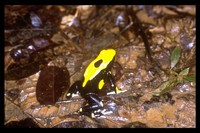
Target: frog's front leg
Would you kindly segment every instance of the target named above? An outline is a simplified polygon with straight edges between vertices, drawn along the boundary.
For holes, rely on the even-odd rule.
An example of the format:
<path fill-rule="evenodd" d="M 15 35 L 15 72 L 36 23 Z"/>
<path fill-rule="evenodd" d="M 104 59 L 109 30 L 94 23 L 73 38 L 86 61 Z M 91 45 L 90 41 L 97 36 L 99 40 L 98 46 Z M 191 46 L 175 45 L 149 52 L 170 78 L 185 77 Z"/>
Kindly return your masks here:
<path fill-rule="evenodd" d="M 107 72 L 107 77 L 111 85 L 111 89 L 115 91 L 115 93 L 119 93 L 119 89 L 118 88 L 115 84 L 115 81 L 111 73 L 111 71 Z"/>
<path fill-rule="evenodd" d="M 93 93 L 89 93 L 85 95 L 85 99 L 86 99 L 89 105 L 83 106 L 85 107 L 80 108 L 79 112 L 84 115 L 86 115 L 93 118 L 98 117 L 102 115 L 101 110 L 103 108 L 103 104 L 101 99 L 96 95 L 98 94 Z"/>
<path fill-rule="evenodd" d="M 81 81 L 76 81 L 70 88 L 66 96 L 67 99 L 70 99 L 74 93 L 75 95 L 79 90 L 81 86 Z"/>

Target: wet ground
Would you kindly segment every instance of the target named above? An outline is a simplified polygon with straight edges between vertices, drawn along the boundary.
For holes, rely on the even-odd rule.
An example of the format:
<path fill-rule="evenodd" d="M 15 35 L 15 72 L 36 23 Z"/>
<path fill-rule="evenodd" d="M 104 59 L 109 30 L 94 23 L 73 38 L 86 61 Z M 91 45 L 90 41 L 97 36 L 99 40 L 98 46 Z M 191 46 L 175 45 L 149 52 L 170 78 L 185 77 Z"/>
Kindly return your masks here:
<path fill-rule="evenodd" d="M 32 127 L 59 128 L 63 127 L 70 128 L 196 128 L 196 84 L 195 80 L 196 70 L 196 6 L 191 5 L 169 6 L 122 6 L 53 6 L 49 5 L 39 6 L 25 6 L 21 5 L 11 6 L 8 5 L 4 7 L 5 13 L 4 23 L 5 47 L 4 51 L 5 67 L 4 107 L 5 113 L 5 119 L 4 123 L 5 127 Z M 87 66 L 98 54 L 103 49 L 111 48 L 115 49 L 117 53 L 111 70 L 117 86 L 122 93 L 107 95 L 103 93 L 100 96 L 103 100 L 106 109 L 113 111 L 95 119 L 82 115 L 76 112 L 86 103 L 85 99 L 80 96 L 76 96 L 70 99 L 66 99 L 66 94 L 72 84 L 76 81 L 81 79 Z M 104 88 L 109 91 L 109 84 Z"/>

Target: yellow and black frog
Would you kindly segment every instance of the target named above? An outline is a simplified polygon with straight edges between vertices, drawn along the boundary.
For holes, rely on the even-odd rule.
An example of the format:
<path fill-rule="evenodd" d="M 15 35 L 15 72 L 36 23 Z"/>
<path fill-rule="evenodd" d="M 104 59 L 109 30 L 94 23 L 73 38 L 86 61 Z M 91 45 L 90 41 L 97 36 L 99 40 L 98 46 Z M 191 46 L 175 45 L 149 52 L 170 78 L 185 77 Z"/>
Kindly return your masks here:
<path fill-rule="evenodd" d="M 70 88 L 68 93 L 67 94 L 67 98 L 71 98 L 74 93 L 75 95 L 78 91 L 82 97 L 86 100 L 88 104 L 80 109 L 79 111 L 81 114 L 89 116 L 93 118 L 99 117 L 99 116 L 103 115 L 102 111 L 106 110 L 102 108 L 104 107 L 102 100 L 102 99 L 99 98 L 99 94 L 102 90 L 103 89 L 106 82 L 109 82 L 110 84 L 111 89 L 117 93 L 119 92 L 119 89 L 116 87 L 114 79 L 111 73 L 111 68 L 114 62 L 115 54 L 116 56 L 116 51 L 113 49 L 105 49 L 101 51 L 100 51 L 99 55 L 89 64 L 84 73 L 82 80 L 78 81 L 75 82 Z"/>

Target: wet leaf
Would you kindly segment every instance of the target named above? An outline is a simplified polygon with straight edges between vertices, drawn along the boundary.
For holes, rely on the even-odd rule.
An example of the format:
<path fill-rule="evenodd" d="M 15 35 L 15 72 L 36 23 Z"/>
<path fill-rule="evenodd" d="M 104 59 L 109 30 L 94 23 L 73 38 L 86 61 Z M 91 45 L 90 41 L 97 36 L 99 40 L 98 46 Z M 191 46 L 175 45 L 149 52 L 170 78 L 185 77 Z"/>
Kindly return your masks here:
<path fill-rule="evenodd" d="M 183 77 L 182 76 L 178 76 L 177 79 L 178 84 L 179 83 L 183 83 Z"/>
<path fill-rule="evenodd" d="M 172 81 L 176 81 L 178 76 L 178 73 L 174 72 L 175 71 L 170 71 L 170 73 L 169 80 Z"/>
<path fill-rule="evenodd" d="M 194 75 L 187 75 L 189 76 L 185 76 L 184 79 L 191 82 L 196 82 L 196 76 Z"/>
<path fill-rule="evenodd" d="M 40 28 L 42 26 L 42 22 L 38 15 L 37 15 L 33 12 L 31 12 L 30 15 L 31 22 L 32 26 L 36 28 Z"/>
<path fill-rule="evenodd" d="M 180 47 L 176 47 L 173 51 L 171 57 L 171 69 L 178 63 L 181 53 L 181 48 Z"/>
<path fill-rule="evenodd" d="M 23 112 L 23 110 L 16 105 L 16 104 L 9 100 L 8 101 L 5 97 L 4 107 L 6 108 L 4 108 L 5 112 L 4 113 L 4 119 L 5 123 L 7 123 L 11 121 L 19 121 L 24 119 L 28 116 Z"/>
<path fill-rule="evenodd" d="M 14 48 L 10 51 L 10 55 L 15 62 L 20 62 L 20 60 L 29 60 L 27 59 L 31 56 L 30 55 L 27 49 L 23 46 L 18 46 L 20 47 Z"/>
<path fill-rule="evenodd" d="M 39 128 L 39 126 L 30 118 L 26 118 L 26 119 L 19 121 L 12 121 L 6 124 L 5 127 L 8 128 Z"/>
<path fill-rule="evenodd" d="M 56 103 L 63 93 L 66 92 L 69 87 L 70 82 L 69 79 L 69 73 L 67 69 L 65 68 L 61 68 L 53 66 L 49 66 L 42 70 L 39 77 L 36 88 L 36 92 L 37 100 L 42 104 L 46 105 L 51 104 L 51 105 Z"/>
<path fill-rule="evenodd" d="M 57 125 L 52 128 L 97 128 L 97 125 L 84 121 L 74 121 L 70 122 L 64 122 Z"/>
<path fill-rule="evenodd" d="M 179 73 L 179 76 L 184 76 L 188 75 L 189 71 L 189 68 L 187 68 L 185 69 Z"/>
<path fill-rule="evenodd" d="M 138 121 L 132 123 L 130 123 L 122 127 L 125 128 L 147 128 L 149 127 L 145 124 Z"/>
<path fill-rule="evenodd" d="M 189 70 L 189 68 L 187 68 L 185 69 L 178 74 L 177 80 L 179 83 L 183 83 L 183 79 L 187 74 L 188 76 Z"/>
<path fill-rule="evenodd" d="M 38 36 L 27 40 L 21 45 L 15 48 L 14 48 L 10 51 L 10 55 L 15 62 L 19 62 L 23 62 L 23 60 L 27 60 L 27 61 L 31 59 L 29 58 L 33 56 L 33 54 L 34 54 L 38 52 L 38 51 L 42 51 L 51 47 L 56 46 L 58 46 L 50 40 L 52 38 L 49 36 Z M 24 63 L 20 63 L 22 64 Z"/>
<path fill-rule="evenodd" d="M 183 77 L 180 77 L 180 75 L 177 79 L 178 84 L 179 83 L 183 83 Z"/>
<path fill-rule="evenodd" d="M 13 88 L 15 89 L 12 89 L 8 91 L 6 91 L 6 95 L 13 101 L 17 99 L 19 97 L 20 91 L 18 88 Z"/>
<path fill-rule="evenodd" d="M 14 63 L 9 66 L 8 67 L 6 72 L 5 73 L 5 80 L 17 80 L 28 77 L 29 76 L 34 74 L 40 70 L 40 65 L 45 65 L 49 62 L 48 61 L 44 59 L 42 60 L 41 60 L 33 62 L 26 64 L 20 64 Z"/>
<path fill-rule="evenodd" d="M 159 86 L 156 90 L 153 91 L 153 95 L 157 96 L 161 96 L 160 95 L 165 93 L 169 90 L 168 89 L 172 83 L 171 81 L 167 81 L 165 82 Z"/>
<path fill-rule="evenodd" d="M 121 13 L 120 13 L 117 18 L 115 24 L 121 28 L 122 29 L 126 27 L 129 23 L 129 19 L 128 15 L 126 11 L 125 11 Z"/>

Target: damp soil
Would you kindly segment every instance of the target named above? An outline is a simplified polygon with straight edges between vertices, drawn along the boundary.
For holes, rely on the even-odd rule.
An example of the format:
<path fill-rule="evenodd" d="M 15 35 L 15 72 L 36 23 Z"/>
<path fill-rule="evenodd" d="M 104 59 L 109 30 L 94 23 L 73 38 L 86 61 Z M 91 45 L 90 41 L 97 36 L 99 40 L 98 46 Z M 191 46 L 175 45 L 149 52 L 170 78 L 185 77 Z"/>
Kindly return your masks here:
<path fill-rule="evenodd" d="M 5 77 L 4 84 L 4 123 L 5 127 L 55 128 L 196 128 L 196 81 L 191 79 L 191 75 L 196 75 L 196 5 L 175 5 L 161 6 L 157 5 L 153 6 L 133 5 L 126 6 L 122 5 L 96 6 L 91 6 L 87 5 L 83 6 L 61 6 L 47 5 L 37 6 L 31 5 L 27 6 L 21 5 L 6 5 L 4 8 L 4 38 L 4 73 Z M 101 95 L 106 108 L 112 109 L 112 113 L 110 113 L 98 118 L 92 118 L 82 115 L 76 112 L 87 102 L 81 96 L 77 96 L 70 99 L 66 99 L 66 94 L 73 83 L 83 77 L 83 73 L 87 66 L 98 54 L 103 49 L 114 48 L 117 53 L 115 58 L 115 62 L 111 70 L 115 81 L 116 86 L 120 89 L 121 93 L 108 95 Z M 182 76 L 190 76 L 186 80 L 179 75 L 179 80 L 177 80 L 169 90 L 166 86 L 158 91 L 158 88 L 164 83 L 168 82 L 172 76 L 172 71 L 176 73 L 181 73 L 186 67 L 188 71 Z M 179 48 L 181 52 L 173 67 L 171 63 L 172 53 L 175 48 Z M 155 90 L 160 93 L 154 94 Z M 109 90 L 109 85 L 105 87 Z"/>

